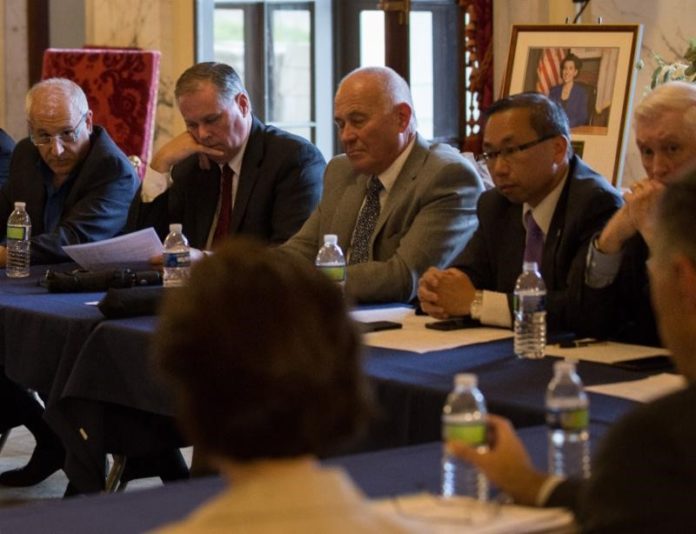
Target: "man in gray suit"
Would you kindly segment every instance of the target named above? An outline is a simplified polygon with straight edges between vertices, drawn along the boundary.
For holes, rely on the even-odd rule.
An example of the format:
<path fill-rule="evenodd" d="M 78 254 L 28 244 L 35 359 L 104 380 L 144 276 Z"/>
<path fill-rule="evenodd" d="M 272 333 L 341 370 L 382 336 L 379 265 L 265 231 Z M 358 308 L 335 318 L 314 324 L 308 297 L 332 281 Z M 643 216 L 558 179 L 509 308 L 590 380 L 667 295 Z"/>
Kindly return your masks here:
<path fill-rule="evenodd" d="M 407 83 L 392 69 L 381 67 L 369 67 L 353 71 L 341 81 L 335 99 L 335 118 L 345 153 L 330 160 L 324 175 L 324 191 L 320 204 L 297 234 L 278 249 L 313 262 L 326 234 L 337 234 L 340 247 L 346 252 L 348 263 L 345 293 L 356 302 L 398 301 L 407 302 L 414 298 L 419 277 L 429 265 L 447 265 L 460 253 L 476 228 L 475 203 L 483 188 L 481 180 L 472 166 L 454 149 L 446 145 L 430 144 L 417 133 L 412 99 Z"/>

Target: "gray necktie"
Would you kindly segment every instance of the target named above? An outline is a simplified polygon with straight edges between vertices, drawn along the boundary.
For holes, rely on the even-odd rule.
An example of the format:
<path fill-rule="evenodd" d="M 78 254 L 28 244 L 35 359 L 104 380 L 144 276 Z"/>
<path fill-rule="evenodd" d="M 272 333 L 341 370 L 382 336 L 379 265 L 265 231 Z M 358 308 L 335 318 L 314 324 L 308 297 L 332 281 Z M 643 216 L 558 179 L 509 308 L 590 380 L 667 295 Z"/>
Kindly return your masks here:
<path fill-rule="evenodd" d="M 380 213 L 380 205 L 379 196 L 380 192 L 383 188 L 382 184 L 376 176 L 372 176 L 367 186 L 367 191 L 364 203 L 357 219 L 353 239 L 353 246 L 350 257 L 349 263 L 354 264 L 364 262 L 368 260 L 369 254 L 368 245 Z"/>
<path fill-rule="evenodd" d="M 530 209 L 525 215 L 525 220 L 527 227 L 526 241 L 524 255 L 524 262 L 536 262 L 539 270 L 541 273 L 541 264 L 543 256 L 544 236 L 543 232 L 536 222 Z"/>

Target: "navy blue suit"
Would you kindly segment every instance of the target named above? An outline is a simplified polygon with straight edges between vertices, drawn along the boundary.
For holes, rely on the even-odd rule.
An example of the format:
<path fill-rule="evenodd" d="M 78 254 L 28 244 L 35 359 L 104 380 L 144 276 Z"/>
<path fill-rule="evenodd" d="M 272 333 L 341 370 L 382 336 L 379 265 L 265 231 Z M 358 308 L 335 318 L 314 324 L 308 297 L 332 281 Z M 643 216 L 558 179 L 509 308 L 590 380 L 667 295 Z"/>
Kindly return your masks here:
<path fill-rule="evenodd" d="M 0 129 L 0 187 L 5 183 L 8 177 L 10 160 L 15 144 L 13 140 L 4 130 Z"/>
<path fill-rule="evenodd" d="M 9 179 L 0 191 L 0 221 L 6 221 L 13 209 L 15 201 L 24 201 L 32 223 L 31 260 L 33 264 L 44 264 L 68 261 L 68 257 L 62 250 L 62 246 L 98 241 L 113 237 L 121 231 L 127 220 L 128 209 L 139 183 L 135 169 L 102 127 L 95 126 L 90 139 L 91 145 L 85 158 L 72 173 L 75 180 L 65 200 L 58 225 L 52 232 L 44 230 L 44 209 L 46 198 L 44 172 L 49 172 L 37 149 L 28 138 L 19 142 L 15 148 L 11 162 Z M 5 238 L 6 226 L 0 223 L 0 238 Z"/>
<path fill-rule="evenodd" d="M 299 229 L 318 203 L 322 188 L 322 176 L 326 163 L 318 149 L 307 140 L 263 123 L 254 117 L 241 168 L 241 174 L 230 221 L 230 232 L 251 235 L 269 243 L 279 244 L 285 241 Z M 172 168 L 172 186 L 152 202 L 144 203 L 138 193 L 130 210 L 128 228 L 132 230 L 153 226 L 162 238 L 167 235 L 169 223 L 182 223 L 184 233 L 193 247 L 204 249 L 214 220 L 219 195 L 220 167 L 214 163 L 209 170 L 200 169 L 197 155 L 192 155 Z"/>
<path fill-rule="evenodd" d="M 621 198 L 609 182 L 590 168 L 577 155 L 570 159 L 569 174 L 555 209 L 544 246 L 541 270 L 547 289 L 547 322 L 550 330 L 569 330 L 591 335 L 594 328 L 591 315 L 583 312 L 579 307 L 584 291 L 584 269 L 587 250 L 592 236 L 603 228 L 607 221 L 622 204 Z M 476 288 L 511 294 L 522 268 L 526 235 L 522 220 L 522 205 L 512 203 L 495 188 L 481 195 L 477 208 L 479 226 L 460 257 L 457 266 L 467 274 Z M 583 300 L 587 306 L 601 305 L 602 291 L 595 291 Z"/>

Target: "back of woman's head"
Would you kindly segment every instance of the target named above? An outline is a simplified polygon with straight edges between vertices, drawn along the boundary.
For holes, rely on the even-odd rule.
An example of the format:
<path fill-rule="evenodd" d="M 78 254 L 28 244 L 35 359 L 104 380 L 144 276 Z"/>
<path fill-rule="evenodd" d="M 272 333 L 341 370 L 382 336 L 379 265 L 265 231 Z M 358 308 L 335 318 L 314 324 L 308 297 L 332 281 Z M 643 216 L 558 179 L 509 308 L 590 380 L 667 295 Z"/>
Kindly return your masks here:
<path fill-rule="evenodd" d="M 248 239 L 236 238 L 194 266 L 188 287 L 173 291 L 166 299 L 156 340 L 156 354 L 159 365 L 173 381 L 183 426 L 200 449 L 212 455 L 243 461 L 258 458 L 291 457 L 306 454 L 322 454 L 353 435 L 367 416 L 369 401 L 359 359 L 359 338 L 346 310 L 340 289 L 323 274 Z"/>

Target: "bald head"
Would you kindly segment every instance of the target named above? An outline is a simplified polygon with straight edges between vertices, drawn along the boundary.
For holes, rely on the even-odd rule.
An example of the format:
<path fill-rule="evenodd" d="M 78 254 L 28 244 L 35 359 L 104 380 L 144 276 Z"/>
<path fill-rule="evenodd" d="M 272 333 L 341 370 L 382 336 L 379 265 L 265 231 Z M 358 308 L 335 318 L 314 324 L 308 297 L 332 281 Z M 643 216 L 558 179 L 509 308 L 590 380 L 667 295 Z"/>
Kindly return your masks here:
<path fill-rule="evenodd" d="M 335 99 L 335 118 L 346 155 L 358 173 L 378 175 L 386 170 L 398 157 L 408 145 L 415 135 L 415 118 L 410 90 L 406 82 L 392 69 L 385 67 L 368 67 L 355 70 L 346 76 L 340 83 Z"/>

